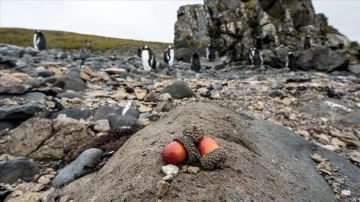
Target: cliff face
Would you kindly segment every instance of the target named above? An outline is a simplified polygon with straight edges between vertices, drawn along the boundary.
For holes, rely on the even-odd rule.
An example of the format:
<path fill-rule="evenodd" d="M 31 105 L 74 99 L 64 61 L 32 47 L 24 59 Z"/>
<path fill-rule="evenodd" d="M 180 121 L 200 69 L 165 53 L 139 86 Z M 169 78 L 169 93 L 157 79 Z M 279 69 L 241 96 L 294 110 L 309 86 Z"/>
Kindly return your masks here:
<path fill-rule="evenodd" d="M 188 61 L 193 51 L 198 51 L 200 54 L 204 54 L 206 46 L 211 42 L 218 52 L 219 56 L 227 56 L 234 60 L 241 60 L 247 52 L 249 48 L 254 46 L 254 39 L 258 36 L 262 39 L 265 49 L 273 49 L 282 45 L 289 47 L 294 50 L 301 49 L 305 35 L 310 34 L 314 44 L 324 45 L 330 43 L 336 46 L 341 43 L 347 46 L 351 43 L 347 38 L 338 33 L 336 29 L 329 27 L 326 18 L 323 14 L 316 15 L 311 0 L 204 0 L 204 5 L 189 5 L 180 7 L 178 11 L 178 19 L 175 25 L 175 36 L 174 43 L 177 50 L 176 59 Z"/>

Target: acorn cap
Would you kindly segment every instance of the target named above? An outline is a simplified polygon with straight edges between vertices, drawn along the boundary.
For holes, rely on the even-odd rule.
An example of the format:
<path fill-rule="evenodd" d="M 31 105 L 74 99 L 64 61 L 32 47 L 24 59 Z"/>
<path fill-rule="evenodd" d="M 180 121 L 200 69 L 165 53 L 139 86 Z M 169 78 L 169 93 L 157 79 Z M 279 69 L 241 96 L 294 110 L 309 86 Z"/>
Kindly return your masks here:
<path fill-rule="evenodd" d="M 222 169 L 227 158 L 227 153 L 225 149 L 221 147 L 219 147 L 213 151 L 201 157 L 200 161 L 201 163 L 202 168 L 206 170 L 212 170 L 216 168 L 220 168 Z"/>
<path fill-rule="evenodd" d="M 204 137 L 204 131 L 200 129 L 198 129 L 198 127 L 194 125 L 190 125 L 192 126 L 187 127 L 183 130 L 183 134 L 188 137 L 189 137 L 193 140 L 194 144 L 197 144 L 202 137 Z"/>
<path fill-rule="evenodd" d="M 181 142 L 184 146 L 187 151 L 188 157 L 187 163 L 193 163 L 199 161 L 199 160 L 201 157 L 201 156 L 194 143 L 192 139 L 187 136 L 181 135 L 174 139 L 175 140 Z"/>

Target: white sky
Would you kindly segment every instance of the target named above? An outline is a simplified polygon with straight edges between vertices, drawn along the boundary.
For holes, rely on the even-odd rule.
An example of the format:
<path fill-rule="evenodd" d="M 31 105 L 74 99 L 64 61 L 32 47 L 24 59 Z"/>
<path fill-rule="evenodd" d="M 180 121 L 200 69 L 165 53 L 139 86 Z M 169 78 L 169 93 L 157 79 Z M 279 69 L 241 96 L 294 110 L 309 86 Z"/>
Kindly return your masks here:
<path fill-rule="evenodd" d="M 105 1 L 95 0 L 90 1 L 86 0 L 79 0 L 75 1 L 65 0 L 54 0 L 50 1 L 44 0 L 0 0 L 0 27 L 12 27 L 47 30 L 58 30 L 120 38 L 135 39 L 147 41 L 151 41 L 172 42 L 174 37 L 174 25 L 177 19 L 177 10 L 182 5 L 203 3 L 203 0 L 120 0 Z M 329 23 L 352 40 L 360 41 L 360 0 L 312 0 L 317 13 L 323 12 L 329 18 Z"/>

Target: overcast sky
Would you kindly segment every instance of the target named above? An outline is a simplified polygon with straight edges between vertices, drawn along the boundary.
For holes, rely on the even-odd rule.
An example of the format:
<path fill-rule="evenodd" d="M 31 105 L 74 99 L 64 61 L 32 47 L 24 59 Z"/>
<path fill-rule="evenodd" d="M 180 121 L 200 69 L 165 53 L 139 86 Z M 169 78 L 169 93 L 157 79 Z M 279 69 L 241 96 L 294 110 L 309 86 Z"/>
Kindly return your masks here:
<path fill-rule="evenodd" d="M 54 0 L 50 1 L 44 0 L 0 0 L 0 27 L 16 27 L 20 28 L 56 30 L 98 35 L 111 37 L 133 39 L 148 41 L 172 42 L 174 37 L 174 25 L 178 8 L 182 5 L 203 3 L 203 0 L 124 0 L 100 1 L 94 0 L 90 1 L 82 0 L 75 1 L 65 0 Z M 360 0 L 312 0 L 317 13 L 325 13 L 329 20 L 329 23 L 352 40 L 360 41 L 360 5 Z"/>

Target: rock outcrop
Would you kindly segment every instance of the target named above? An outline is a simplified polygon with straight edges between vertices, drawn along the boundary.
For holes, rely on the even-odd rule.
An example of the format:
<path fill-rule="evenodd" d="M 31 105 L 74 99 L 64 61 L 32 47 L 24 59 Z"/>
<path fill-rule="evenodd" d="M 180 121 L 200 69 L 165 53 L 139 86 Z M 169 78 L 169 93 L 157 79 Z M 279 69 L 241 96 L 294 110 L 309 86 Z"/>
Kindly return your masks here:
<path fill-rule="evenodd" d="M 174 42 L 176 50 L 176 59 L 180 60 L 189 61 L 193 50 L 204 56 L 207 45 L 211 43 L 216 48 L 219 57 L 226 61 L 234 61 L 245 60 L 247 56 L 249 48 L 254 47 L 256 37 L 259 36 L 263 44 L 263 48 L 269 51 L 263 54 L 272 54 L 276 56 L 271 61 L 264 64 L 274 67 L 284 67 L 286 55 L 290 51 L 296 52 L 297 57 L 302 54 L 300 51 L 303 47 L 303 40 L 308 33 L 311 37 L 313 46 L 323 46 L 333 51 L 332 55 L 340 54 L 339 58 L 344 55 L 335 51 L 350 47 L 351 41 L 335 29 L 328 25 L 326 17 L 322 14 L 316 14 L 312 4 L 311 0 L 291 0 L 287 1 L 271 0 L 226 0 L 222 1 L 212 0 L 204 0 L 204 4 L 188 5 L 180 7 L 177 14 L 178 19 L 175 25 L 175 37 Z M 282 54 L 278 55 L 274 49 L 283 46 L 287 47 L 286 54 Z M 325 69 L 321 67 L 317 70 L 326 71 L 332 71 L 334 68 Z M 348 63 L 341 67 L 345 69 L 349 65 Z M 325 56 L 320 60 L 326 60 Z M 310 56 L 317 55 L 317 52 Z M 275 62 L 279 60 L 282 62 Z"/>

